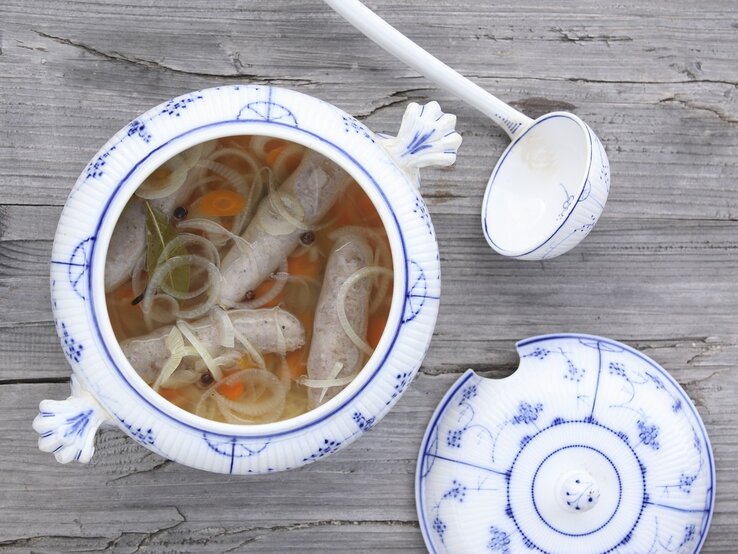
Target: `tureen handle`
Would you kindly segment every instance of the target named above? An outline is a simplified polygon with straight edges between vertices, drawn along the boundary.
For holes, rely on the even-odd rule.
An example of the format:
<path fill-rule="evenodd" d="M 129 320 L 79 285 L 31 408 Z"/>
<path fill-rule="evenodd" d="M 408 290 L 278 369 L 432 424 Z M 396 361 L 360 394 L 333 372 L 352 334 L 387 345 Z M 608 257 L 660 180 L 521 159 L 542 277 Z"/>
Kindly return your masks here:
<path fill-rule="evenodd" d="M 419 168 L 430 166 L 449 166 L 455 162 L 457 151 L 462 141 L 461 135 L 455 131 L 456 116 L 442 112 L 438 103 L 433 101 L 422 106 L 414 102 L 409 104 L 404 114 L 397 137 L 387 136 L 380 136 L 381 143 L 401 168 L 413 178 L 413 182 L 418 183 Z"/>
<path fill-rule="evenodd" d="M 33 428 L 39 435 L 38 443 L 40 450 L 53 453 L 57 461 L 64 464 L 73 461 L 88 463 L 94 452 L 94 436 L 100 425 L 107 422 L 112 422 L 112 418 L 86 389 L 84 389 L 73 375 L 71 381 L 71 395 L 64 401 L 44 400 L 40 403 L 39 414 L 33 421 Z"/>

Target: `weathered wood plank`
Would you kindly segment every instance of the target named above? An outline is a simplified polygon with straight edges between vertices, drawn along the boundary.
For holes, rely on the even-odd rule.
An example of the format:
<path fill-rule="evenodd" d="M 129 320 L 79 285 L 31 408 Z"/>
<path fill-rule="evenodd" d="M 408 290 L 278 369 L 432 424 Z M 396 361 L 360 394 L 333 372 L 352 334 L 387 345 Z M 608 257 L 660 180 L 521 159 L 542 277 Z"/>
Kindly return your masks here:
<path fill-rule="evenodd" d="M 605 214 L 592 235 L 572 254 L 541 264 L 506 260 L 490 251 L 479 230 L 480 203 L 486 180 L 508 140 L 473 110 L 390 58 L 317 0 L 246 2 L 67 0 L 6 0 L 0 7 L 0 401 L 0 551 L 221 552 L 423 552 L 411 490 L 416 453 L 428 417 L 449 385 L 468 366 L 494 378 L 509 375 L 517 363 L 513 341 L 545 332 L 586 331 L 626 341 L 656 359 L 680 381 L 698 406 L 713 440 L 719 479 L 716 512 L 704 554 L 735 552 L 734 526 L 738 513 L 738 416 L 733 406 L 738 389 L 738 285 L 738 68 L 738 21 L 732 1 L 646 3 L 629 0 L 616 4 L 564 0 L 553 5 L 528 0 L 477 2 L 371 0 L 370 6 L 435 54 L 533 117 L 554 110 L 572 110 L 590 124 L 604 141 L 612 163 L 613 189 Z M 454 169 L 425 171 L 423 188 L 441 245 L 444 295 L 435 337 L 419 377 L 391 414 L 359 443 L 313 466 L 286 474 L 245 478 L 210 475 L 167 462 L 110 429 L 100 433 L 97 453 L 88 467 L 60 466 L 37 450 L 30 423 L 42 398 L 65 398 L 69 369 L 53 329 L 48 288 L 48 262 L 56 222 L 71 185 L 98 148 L 130 119 L 167 98 L 195 89 L 243 81 L 291 87 L 322 98 L 362 118 L 373 130 L 395 131 L 407 101 L 439 100 L 444 109 L 457 115 L 464 142 Z"/>

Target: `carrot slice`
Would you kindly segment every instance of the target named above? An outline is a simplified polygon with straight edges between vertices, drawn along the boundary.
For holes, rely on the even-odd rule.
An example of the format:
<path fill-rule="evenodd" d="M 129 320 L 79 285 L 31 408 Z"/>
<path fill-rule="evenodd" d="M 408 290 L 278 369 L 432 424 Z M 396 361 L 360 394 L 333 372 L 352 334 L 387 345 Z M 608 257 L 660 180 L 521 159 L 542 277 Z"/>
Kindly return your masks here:
<path fill-rule="evenodd" d="M 159 394 L 167 400 L 172 403 L 177 404 L 182 402 L 185 398 L 181 391 L 177 389 L 173 388 L 159 388 Z"/>
<path fill-rule="evenodd" d="M 371 316 L 368 322 L 367 331 L 367 342 L 372 348 L 376 348 L 384 331 L 386 323 L 386 319 L 378 316 Z"/>
<path fill-rule="evenodd" d="M 206 215 L 211 216 L 224 217 L 237 215 L 245 206 L 245 200 L 242 195 L 230 190 L 224 189 L 213 191 L 203 196 L 198 204 L 199 211 Z"/>
<path fill-rule="evenodd" d="M 239 380 L 235 380 L 230 383 L 221 383 L 217 389 L 219 393 L 225 397 L 230 400 L 236 400 L 243 394 L 245 390 L 245 386 L 243 382 Z"/>

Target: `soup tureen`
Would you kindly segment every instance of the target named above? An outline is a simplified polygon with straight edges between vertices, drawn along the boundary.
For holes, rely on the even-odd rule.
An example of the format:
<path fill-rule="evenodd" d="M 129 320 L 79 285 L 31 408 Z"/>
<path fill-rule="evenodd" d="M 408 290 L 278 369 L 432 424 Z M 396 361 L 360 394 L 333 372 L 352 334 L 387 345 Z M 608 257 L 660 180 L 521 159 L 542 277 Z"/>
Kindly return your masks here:
<path fill-rule="evenodd" d="M 51 296 L 55 323 L 65 354 L 74 372 L 71 397 L 63 401 L 44 400 L 34 424 L 41 450 L 53 452 L 58 462 L 89 461 L 94 451 L 94 434 L 101 424 L 113 424 L 150 450 L 179 463 L 208 471 L 239 474 L 281 471 L 313 462 L 346 446 L 367 431 L 392 407 L 417 372 L 431 339 L 438 309 L 440 282 L 438 249 L 428 211 L 418 191 L 418 168 L 453 164 L 461 138 L 454 130 L 455 116 L 442 113 L 437 103 L 408 105 L 397 137 L 377 136 L 354 118 L 324 101 L 292 91 L 273 87 L 235 85 L 204 90 L 175 98 L 145 113 L 122 129 L 99 151 L 76 182 L 63 211 L 54 242 L 51 265 Z M 261 135 L 292 141 L 314 150 L 338 164 L 360 184 L 376 207 L 389 236 L 394 270 L 393 298 L 386 328 L 374 353 L 352 383 L 330 401 L 298 417 L 275 423 L 255 425 L 234 425 L 207 420 L 176 407 L 150 388 L 127 361 L 112 331 L 105 304 L 104 271 L 107 250 L 116 221 L 130 197 L 146 177 L 173 156 L 197 144 L 230 135 Z"/>

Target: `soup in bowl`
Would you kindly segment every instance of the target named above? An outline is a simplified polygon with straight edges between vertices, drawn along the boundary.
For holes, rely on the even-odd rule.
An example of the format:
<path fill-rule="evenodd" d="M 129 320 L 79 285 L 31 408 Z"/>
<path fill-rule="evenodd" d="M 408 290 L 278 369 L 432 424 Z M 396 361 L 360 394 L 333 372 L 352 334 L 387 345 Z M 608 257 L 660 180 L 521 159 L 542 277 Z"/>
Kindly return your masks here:
<path fill-rule="evenodd" d="M 202 143 L 178 154 L 148 176 L 127 203 L 110 239 L 105 271 L 106 304 L 113 331 L 129 363 L 144 381 L 168 401 L 200 417 L 240 425 L 266 423 L 296 417 L 332 399 L 353 380 L 379 343 L 389 315 L 394 280 L 389 239 L 376 208 L 362 188 L 334 162 L 300 144 L 264 136 L 231 136 Z"/>
<path fill-rule="evenodd" d="M 373 427 L 397 401 L 418 371 L 432 337 L 440 296 L 439 254 L 429 214 L 417 188 L 420 167 L 452 164 L 461 138 L 454 132 L 455 116 L 443 113 L 435 102 L 408 106 L 397 137 L 379 136 L 334 106 L 294 91 L 263 86 L 230 86 L 196 92 L 166 102 L 131 122 L 108 142 L 80 176 L 64 208 L 54 242 L 51 269 L 52 307 L 62 346 L 74 372 L 71 397 L 63 401 L 44 400 L 34 424 L 42 450 L 52 452 L 60 462 L 90 460 L 96 430 L 103 422 L 115 425 L 144 446 L 174 461 L 209 471 L 244 474 L 285 470 L 318 460 L 342 448 Z"/>

